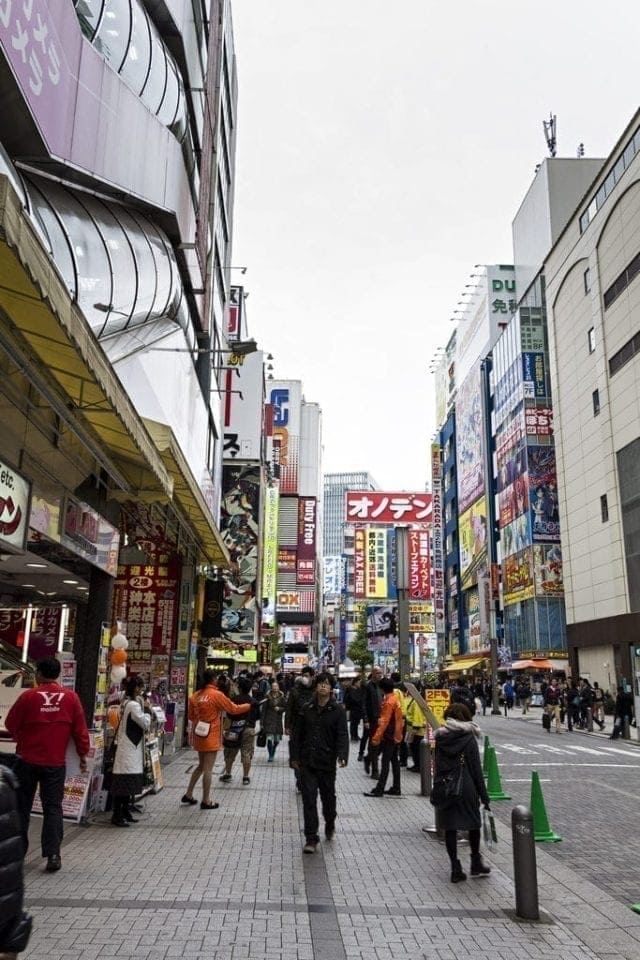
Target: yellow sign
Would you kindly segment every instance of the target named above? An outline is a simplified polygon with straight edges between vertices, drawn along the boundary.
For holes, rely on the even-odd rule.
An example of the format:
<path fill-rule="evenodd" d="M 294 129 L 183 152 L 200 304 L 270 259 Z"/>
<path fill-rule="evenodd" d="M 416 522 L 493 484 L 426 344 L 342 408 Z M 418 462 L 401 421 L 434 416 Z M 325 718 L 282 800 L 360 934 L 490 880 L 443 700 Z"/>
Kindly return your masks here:
<path fill-rule="evenodd" d="M 433 713 L 437 718 L 440 725 L 444 725 L 444 713 L 450 702 L 450 692 L 446 689 L 426 689 L 426 697 L 427 703 Z"/>
<path fill-rule="evenodd" d="M 387 528 L 366 528 L 366 570 L 365 581 L 366 597 L 371 598 L 386 598 L 388 594 L 387 579 Z"/>

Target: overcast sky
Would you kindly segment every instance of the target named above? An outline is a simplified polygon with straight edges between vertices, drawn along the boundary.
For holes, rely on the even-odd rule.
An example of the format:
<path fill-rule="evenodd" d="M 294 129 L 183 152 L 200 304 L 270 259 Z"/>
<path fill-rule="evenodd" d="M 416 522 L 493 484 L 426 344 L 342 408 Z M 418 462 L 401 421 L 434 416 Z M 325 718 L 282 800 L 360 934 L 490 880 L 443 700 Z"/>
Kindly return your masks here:
<path fill-rule="evenodd" d="M 511 222 L 546 150 L 541 122 L 553 111 L 558 116 L 558 156 L 575 156 L 578 143 L 584 141 L 586 157 L 606 156 L 638 106 L 638 46 L 640 7 L 631 0 L 539 0 L 535 2 L 394 0 L 232 0 L 239 81 L 237 164 L 233 264 L 248 267 L 245 277 L 234 271 L 231 280 L 245 284 L 250 334 L 273 356 L 275 378 L 302 379 L 305 397 L 323 407 L 324 472 L 368 469 L 384 489 L 422 490 L 429 478 L 428 445 L 435 428 L 433 380 L 428 371 L 432 356 L 453 332 L 449 319 L 475 263 L 512 263 Z"/>

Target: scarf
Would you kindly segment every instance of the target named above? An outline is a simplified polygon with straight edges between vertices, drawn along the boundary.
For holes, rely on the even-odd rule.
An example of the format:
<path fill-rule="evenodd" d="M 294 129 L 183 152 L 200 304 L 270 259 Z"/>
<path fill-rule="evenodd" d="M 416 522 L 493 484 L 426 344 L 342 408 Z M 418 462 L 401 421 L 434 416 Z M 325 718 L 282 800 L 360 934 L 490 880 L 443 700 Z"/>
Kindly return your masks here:
<path fill-rule="evenodd" d="M 481 731 L 478 725 L 472 721 L 460 721 L 453 718 L 449 718 L 445 720 L 444 727 L 439 728 L 436 732 L 436 735 L 442 731 L 444 734 L 447 730 L 454 731 L 461 731 L 473 734 L 477 739 L 481 739 Z"/>

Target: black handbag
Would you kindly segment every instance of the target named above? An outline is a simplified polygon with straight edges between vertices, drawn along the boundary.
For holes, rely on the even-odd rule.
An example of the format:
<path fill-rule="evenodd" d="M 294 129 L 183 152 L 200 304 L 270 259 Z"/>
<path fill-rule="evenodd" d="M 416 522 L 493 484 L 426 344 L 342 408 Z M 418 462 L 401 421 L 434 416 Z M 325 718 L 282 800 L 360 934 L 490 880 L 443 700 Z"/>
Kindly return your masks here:
<path fill-rule="evenodd" d="M 132 718 L 130 712 L 127 716 L 126 725 L 125 729 L 127 738 L 132 742 L 134 746 L 138 746 L 143 738 L 143 730 Z"/>
<path fill-rule="evenodd" d="M 267 735 L 265 730 L 261 729 L 258 733 L 256 739 L 256 745 L 259 747 L 266 747 L 267 739 Z"/>
<path fill-rule="evenodd" d="M 464 755 L 460 754 L 458 767 L 448 774 L 436 775 L 430 795 L 430 801 L 433 806 L 438 809 L 447 809 L 455 804 L 462 794 L 464 771 Z"/>

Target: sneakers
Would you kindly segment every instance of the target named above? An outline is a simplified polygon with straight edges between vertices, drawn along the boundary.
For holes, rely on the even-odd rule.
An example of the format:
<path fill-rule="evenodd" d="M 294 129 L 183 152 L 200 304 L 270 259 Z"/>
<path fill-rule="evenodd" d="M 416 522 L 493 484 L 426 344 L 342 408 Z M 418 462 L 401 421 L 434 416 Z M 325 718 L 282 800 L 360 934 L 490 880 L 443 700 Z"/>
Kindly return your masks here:
<path fill-rule="evenodd" d="M 248 776 L 244 776 L 242 781 L 243 785 L 247 785 L 250 784 L 250 779 Z"/>
<path fill-rule="evenodd" d="M 59 854 L 52 854 L 47 859 L 47 864 L 45 870 L 50 873 L 56 872 L 61 869 L 61 858 Z"/>
<path fill-rule="evenodd" d="M 368 797 L 383 797 L 383 791 L 375 789 L 374 789 L 369 792 L 364 792 L 363 796 Z"/>
<path fill-rule="evenodd" d="M 307 840 L 303 848 L 303 854 L 315 854 L 317 847 L 317 842 L 311 840 Z"/>
<path fill-rule="evenodd" d="M 230 782 L 232 779 L 232 775 L 227 773 L 225 773 L 219 777 L 219 781 L 222 782 Z"/>

